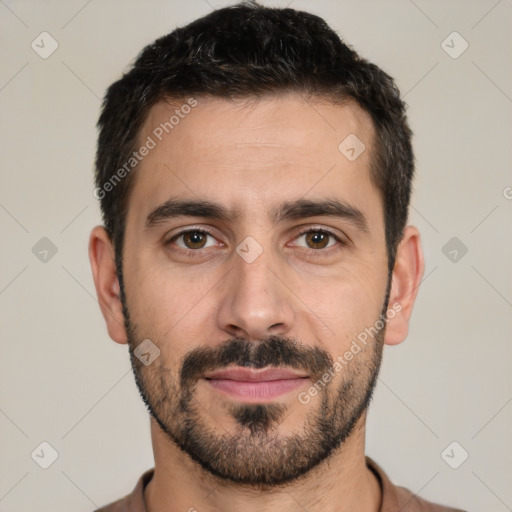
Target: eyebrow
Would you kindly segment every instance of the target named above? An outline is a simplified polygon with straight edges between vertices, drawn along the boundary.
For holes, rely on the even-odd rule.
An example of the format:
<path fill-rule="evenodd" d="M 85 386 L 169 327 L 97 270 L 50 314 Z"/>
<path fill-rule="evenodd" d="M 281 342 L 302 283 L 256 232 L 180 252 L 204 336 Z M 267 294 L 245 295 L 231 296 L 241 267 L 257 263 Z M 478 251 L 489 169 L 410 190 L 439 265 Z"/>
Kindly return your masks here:
<path fill-rule="evenodd" d="M 298 200 L 285 202 L 271 208 L 269 212 L 269 216 L 272 222 L 276 223 L 288 220 L 293 220 L 317 216 L 337 217 L 348 221 L 365 233 L 370 233 L 368 221 L 362 211 L 355 207 L 337 199 L 314 200 L 298 199 Z M 195 200 L 172 198 L 156 208 L 146 218 L 146 228 L 150 228 L 171 219 L 184 216 L 208 218 L 228 222 L 232 222 L 242 217 L 239 209 L 228 209 L 224 206 L 208 200 Z"/>

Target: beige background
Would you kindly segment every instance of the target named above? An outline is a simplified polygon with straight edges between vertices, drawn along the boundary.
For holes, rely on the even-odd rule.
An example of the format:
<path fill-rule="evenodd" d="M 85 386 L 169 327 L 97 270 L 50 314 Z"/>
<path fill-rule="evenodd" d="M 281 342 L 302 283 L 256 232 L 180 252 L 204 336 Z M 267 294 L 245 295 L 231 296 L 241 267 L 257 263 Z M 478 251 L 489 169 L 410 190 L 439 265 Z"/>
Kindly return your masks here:
<path fill-rule="evenodd" d="M 158 1 L 1 1 L 0 138 L 2 142 L 0 204 L 2 236 L 0 291 L 1 328 L 0 391 L 0 511 L 88 511 L 130 492 L 141 473 L 153 465 L 148 416 L 134 384 L 126 346 L 118 346 L 108 338 L 95 296 L 87 254 L 88 233 L 100 220 L 98 203 L 93 197 L 92 171 L 100 97 L 146 43 L 226 3 L 218 0 Z M 422 232 L 427 267 L 406 343 L 386 349 L 382 374 L 369 415 L 367 451 L 388 473 L 392 479 L 425 497 L 475 511 L 512 511 L 512 374 L 512 271 L 512 199 L 512 69 L 512 4 L 510 0 L 452 1 L 382 1 L 289 0 L 263 3 L 309 10 L 324 17 L 355 49 L 395 77 L 408 103 L 418 164 L 411 220 Z M 41 469 L 30 455 L 45 440 L 60 454 L 48 469 Z M 440 454 L 454 440 L 470 455 L 458 469 L 450 468 Z M 48 31 L 60 47 L 44 60 L 30 46 L 42 31 Z M 440 44 L 455 30 L 470 44 L 460 57 L 452 59 Z M 57 253 L 44 264 L 31 249 L 44 236 L 57 247 Z M 454 235 L 469 249 L 453 263 L 441 250 Z M 461 49 L 462 40 L 450 37 L 445 44 Z M 459 460 L 463 451 L 456 446 L 450 461 Z"/>

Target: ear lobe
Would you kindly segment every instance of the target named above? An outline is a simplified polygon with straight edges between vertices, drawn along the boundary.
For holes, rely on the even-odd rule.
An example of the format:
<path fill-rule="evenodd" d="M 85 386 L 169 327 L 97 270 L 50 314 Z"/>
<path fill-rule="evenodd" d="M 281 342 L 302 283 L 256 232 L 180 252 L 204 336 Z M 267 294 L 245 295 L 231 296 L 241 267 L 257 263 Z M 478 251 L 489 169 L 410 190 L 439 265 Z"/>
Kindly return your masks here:
<path fill-rule="evenodd" d="M 123 344 L 127 343 L 126 331 L 124 325 L 124 318 L 120 296 L 120 288 L 116 270 L 114 250 L 109 236 L 103 226 L 96 226 L 91 233 L 89 243 L 89 256 L 96 292 L 101 311 L 105 320 L 108 332 L 111 339 L 118 343 Z"/>
<path fill-rule="evenodd" d="M 403 238 L 398 246 L 392 276 L 391 288 L 388 308 L 389 318 L 387 322 L 384 341 L 389 345 L 395 345 L 404 341 L 407 336 L 410 317 L 424 271 L 424 261 L 419 232 L 415 226 L 407 226 L 404 230 Z"/>

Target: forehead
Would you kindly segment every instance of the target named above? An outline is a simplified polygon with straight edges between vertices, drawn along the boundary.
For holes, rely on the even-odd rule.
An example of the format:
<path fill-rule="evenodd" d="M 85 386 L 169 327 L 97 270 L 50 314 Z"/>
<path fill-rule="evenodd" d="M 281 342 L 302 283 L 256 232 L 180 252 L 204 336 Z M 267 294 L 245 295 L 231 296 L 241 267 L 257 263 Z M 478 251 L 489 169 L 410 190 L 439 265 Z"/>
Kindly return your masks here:
<path fill-rule="evenodd" d="M 172 196 L 207 197 L 239 209 L 260 207 L 264 209 L 281 201 L 306 197 L 339 195 L 346 199 L 356 201 L 361 205 L 378 196 L 369 178 L 370 156 L 373 150 L 374 128 L 369 114 L 352 102 L 340 105 L 291 95 L 251 100 L 233 100 L 197 97 L 193 104 L 189 99 L 160 101 L 151 108 L 138 137 L 138 145 L 142 146 L 150 140 L 154 146 L 140 162 L 134 174 L 134 184 L 129 212 L 141 209 L 146 211 Z M 366 147 L 356 159 L 352 157 Z"/>

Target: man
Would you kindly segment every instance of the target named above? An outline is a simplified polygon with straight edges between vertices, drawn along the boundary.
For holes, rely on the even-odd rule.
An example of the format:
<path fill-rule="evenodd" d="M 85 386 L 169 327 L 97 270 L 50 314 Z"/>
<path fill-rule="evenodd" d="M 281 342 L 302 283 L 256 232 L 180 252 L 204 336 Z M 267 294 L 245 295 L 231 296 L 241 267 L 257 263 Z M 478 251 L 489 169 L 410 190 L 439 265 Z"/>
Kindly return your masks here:
<path fill-rule="evenodd" d="M 366 413 L 378 375 L 384 344 L 395 345 L 404 340 L 424 265 L 417 228 L 406 225 L 414 163 L 405 109 L 393 80 L 376 66 L 356 56 L 319 17 L 289 9 L 271 9 L 247 2 L 214 12 L 154 42 L 142 51 L 131 70 L 108 89 L 100 116 L 95 195 L 100 199 L 105 226 L 93 229 L 89 251 L 96 290 L 111 339 L 128 347 L 138 388 L 149 411 L 156 468 L 143 473 L 132 494 L 100 510 L 141 512 L 210 511 L 434 511 L 456 510 L 432 504 L 392 484 L 381 468 L 364 453 Z"/>

